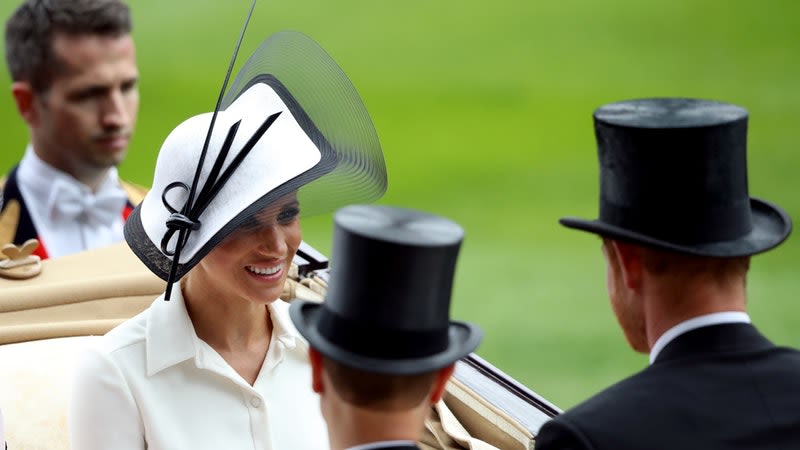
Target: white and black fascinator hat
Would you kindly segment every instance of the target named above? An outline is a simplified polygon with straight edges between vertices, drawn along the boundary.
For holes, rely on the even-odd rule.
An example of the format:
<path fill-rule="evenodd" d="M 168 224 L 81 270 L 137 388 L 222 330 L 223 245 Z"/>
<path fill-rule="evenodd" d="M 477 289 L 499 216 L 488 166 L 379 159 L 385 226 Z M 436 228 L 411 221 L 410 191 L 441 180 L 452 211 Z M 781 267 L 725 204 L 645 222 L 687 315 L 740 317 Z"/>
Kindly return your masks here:
<path fill-rule="evenodd" d="M 370 117 L 349 79 L 329 55 L 310 38 L 298 32 L 279 32 L 266 39 L 247 61 L 214 112 L 194 116 L 177 126 L 164 141 L 158 156 L 151 189 L 140 205 L 133 210 L 125 225 L 125 239 L 135 254 L 157 275 L 168 282 L 166 299 L 172 283 L 180 279 L 231 232 L 282 197 L 296 192 L 301 207 L 301 217 L 330 212 L 346 204 L 374 201 L 385 192 L 387 184 L 386 169 L 378 138 Z"/>

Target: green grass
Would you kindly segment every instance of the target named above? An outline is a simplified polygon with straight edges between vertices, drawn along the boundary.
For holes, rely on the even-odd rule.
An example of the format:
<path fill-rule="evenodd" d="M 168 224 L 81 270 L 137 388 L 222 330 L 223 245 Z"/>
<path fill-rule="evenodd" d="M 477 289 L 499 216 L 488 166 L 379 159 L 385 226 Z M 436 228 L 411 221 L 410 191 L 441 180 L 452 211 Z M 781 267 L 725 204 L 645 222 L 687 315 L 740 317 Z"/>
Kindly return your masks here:
<path fill-rule="evenodd" d="M 481 324 L 487 335 L 478 353 L 561 407 L 569 407 L 607 385 L 645 366 L 647 357 L 630 352 L 608 306 L 598 239 L 559 227 L 556 219 L 565 215 L 592 217 L 596 214 L 597 172 L 591 113 L 600 104 L 621 99 L 650 96 L 692 96 L 724 100 L 743 105 L 751 112 L 749 152 L 751 194 L 773 200 L 800 220 L 800 154 L 797 143 L 800 114 L 800 6 L 793 1 L 703 1 L 697 0 L 596 2 L 592 0 L 536 1 L 345 1 L 299 0 L 292 2 L 260 2 L 246 37 L 240 62 L 272 31 L 294 28 L 313 37 L 338 61 L 356 85 L 371 113 L 382 142 L 391 184 L 381 203 L 417 208 L 448 216 L 463 225 L 467 235 L 458 266 L 452 316 Z M 137 0 L 133 6 L 141 82 L 142 105 L 137 133 L 121 173 L 130 180 L 149 185 L 156 153 L 166 134 L 185 117 L 211 109 L 248 4 L 205 0 Z M 751 316 L 765 333 L 779 343 L 800 346 L 800 304 L 797 300 L 800 238 L 795 237 L 775 251 L 755 258 L 749 282 Z M 27 141 L 26 130 L 14 111 L 10 95 L 0 96 L 0 118 L 5 136 L 0 168 L 5 171 L 19 158 Z M 330 247 L 330 217 L 307 219 L 303 227 L 306 239 L 327 253 Z M 2 2 L 0 15 L 7 17 L 14 2 Z M 5 72 L 0 85 L 9 85 Z"/>

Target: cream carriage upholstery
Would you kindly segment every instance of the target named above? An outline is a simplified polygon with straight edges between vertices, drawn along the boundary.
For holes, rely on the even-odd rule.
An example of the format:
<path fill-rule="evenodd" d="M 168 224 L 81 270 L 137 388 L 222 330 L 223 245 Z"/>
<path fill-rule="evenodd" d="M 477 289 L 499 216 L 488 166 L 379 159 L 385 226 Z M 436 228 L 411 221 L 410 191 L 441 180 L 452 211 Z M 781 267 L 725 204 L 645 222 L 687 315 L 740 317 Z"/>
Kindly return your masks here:
<path fill-rule="evenodd" d="M 123 243 L 113 246 L 42 262 L 42 273 L 35 278 L 23 281 L 0 279 L 0 404 L 5 420 L 6 437 L 9 449 L 69 449 L 66 411 L 72 374 L 77 355 L 94 339 L 146 308 L 164 290 L 164 282 L 150 273 Z M 558 412 L 556 408 L 512 380 L 476 356 L 472 355 L 458 364 L 456 375 L 450 384 L 444 401 L 432 409 L 421 444 L 424 449 L 532 450 L 534 434 L 544 421 Z M 323 301 L 325 289 L 325 278 L 319 276 L 301 277 L 296 274 L 288 281 L 284 293 L 284 299 L 301 298 Z"/>

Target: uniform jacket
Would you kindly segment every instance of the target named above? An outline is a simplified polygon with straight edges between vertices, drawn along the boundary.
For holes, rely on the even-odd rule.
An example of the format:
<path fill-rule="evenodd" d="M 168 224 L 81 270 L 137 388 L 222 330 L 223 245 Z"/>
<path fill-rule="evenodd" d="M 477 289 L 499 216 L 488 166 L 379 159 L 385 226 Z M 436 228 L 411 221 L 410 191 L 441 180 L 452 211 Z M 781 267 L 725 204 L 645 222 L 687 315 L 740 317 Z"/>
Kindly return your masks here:
<path fill-rule="evenodd" d="M 800 354 L 797 350 L 775 346 L 750 324 L 737 323 L 707 326 L 690 331 L 677 337 L 664 348 L 652 365 L 635 375 L 609 388 L 544 425 L 536 439 L 536 450 L 561 449 L 646 449 L 650 450 L 673 449 L 779 449 L 784 450 L 800 448 Z"/>
<path fill-rule="evenodd" d="M 48 258 L 47 249 L 47 243 L 42 241 L 29 213 L 26 203 L 22 196 L 18 185 L 17 174 L 17 166 L 11 170 L 5 182 L 5 187 L 0 180 L 0 245 L 11 243 L 19 245 L 32 238 L 40 239 L 39 246 L 33 253 L 44 259 Z M 122 213 L 124 219 L 126 219 L 136 204 L 141 201 L 146 191 L 128 183 L 120 182 L 128 197 L 128 202 Z"/>

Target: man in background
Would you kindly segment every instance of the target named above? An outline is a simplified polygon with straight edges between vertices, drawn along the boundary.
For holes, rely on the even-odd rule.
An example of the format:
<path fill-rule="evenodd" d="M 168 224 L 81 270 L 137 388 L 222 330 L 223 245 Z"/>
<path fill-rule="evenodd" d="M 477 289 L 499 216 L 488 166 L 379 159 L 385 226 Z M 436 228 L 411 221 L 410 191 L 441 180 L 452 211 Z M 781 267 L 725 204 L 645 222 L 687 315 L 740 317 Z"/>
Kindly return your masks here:
<path fill-rule="evenodd" d="M 598 220 L 562 218 L 563 226 L 599 234 L 606 263 L 608 292 L 613 310 L 632 349 L 650 354 L 650 366 L 600 393 L 544 425 L 536 439 L 536 449 L 649 449 L 787 449 L 800 447 L 800 351 L 774 345 L 753 326 L 746 311 L 746 276 L 752 255 L 770 250 L 784 241 L 791 231 L 791 219 L 780 207 L 748 195 L 746 155 L 747 111 L 740 107 L 718 102 L 690 99 L 670 98 L 626 101 L 603 106 L 594 113 L 600 168 L 600 212 Z"/>
<path fill-rule="evenodd" d="M 20 116 L 29 127 L 30 143 L 20 163 L 8 173 L 2 195 L 0 215 L 0 245 L 11 242 L 20 245 L 32 238 L 40 240 L 35 253 L 43 258 L 57 257 L 121 241 L 124 222 L 133 205 L 142 199 L 143 191 L 119 180 L 116 167 L 125 158 L 139 107 L 138 78 L 129 6 L 118 0 L 25 0 L 6 22 L 5 38 L 6 60 L 12 79 L 11 91 Z"/>
<path fill-rule="evenodd" d="M 471 324 L 449 320 L 450 295 L 457 256 L 464 232 L 457 224 L 443 218 L 410 210 L 380 206 L 350 206 L 336 212 L 332 256 L 336 262 L 332 270 L 326 301 L 322 304 L 295 300 L 290 307 L 291 318 L 302 335 L 309 341 L 313 390 L 319 394 L 332 450 L 401 449 L 417 449 L 431 406 L 442 398 L 456 361 L 476 349 L 482 337 L 481 329 Z"/>

